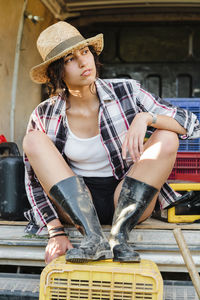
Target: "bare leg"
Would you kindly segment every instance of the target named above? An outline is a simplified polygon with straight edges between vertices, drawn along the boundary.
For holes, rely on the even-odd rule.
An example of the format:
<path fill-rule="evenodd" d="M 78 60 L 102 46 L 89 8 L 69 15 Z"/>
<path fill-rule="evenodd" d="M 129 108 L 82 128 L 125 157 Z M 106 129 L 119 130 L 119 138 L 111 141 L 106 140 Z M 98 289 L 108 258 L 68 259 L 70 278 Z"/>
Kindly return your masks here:
<path fill-rule="evenodd" d="M 174 165 L 179 144 L 177 134 L 169 131 L 161 130 L 156 130 L 148 140 L 145 145 L 143 154 L 141 156 L 140 160 L 135 163 L 130 169 L 128 173 L 128 176 L 136 179 L 146 183 L 158 189 L 159 190 L 166 181 L 169 176 Z M 143 221 L 150 216 L 154 208 L 157 198 L 158 192 L 140 219 L 139 222 Z M 123 180 L 122 180 L 117 187 L 114 196 L 115 207 L 117 205 L 118 199 L 122 188 Z"/>
<path fill-rule="evenodd" d="M 25 136 L 23 143 L 23 148 L 35 173 L 43 188 L 47 194 L 53 185 L 62 180 L 75 175 L 53 143 L 47 135 L 39 131 L 32 131 Z"/>
<path fill-rule="evenodd" d="M 75 175 L 53 143 L 47 135 L 39 131 L 32 131 L 25 136 L 23 143 L 23 148 L 36 175 L 38 179 L 44 190 L 51 200 L 49 193 L 52 186 L 61 181 L 67 178 L 71 177 Z M 71 220 L 65 215 L 57 205 L 57 211 L 60 217 L 64 219 L 66 223 L 71 223 Z M 48 228 L 58 225 L 58 222 L 54 221 L 48 223 Z"/>

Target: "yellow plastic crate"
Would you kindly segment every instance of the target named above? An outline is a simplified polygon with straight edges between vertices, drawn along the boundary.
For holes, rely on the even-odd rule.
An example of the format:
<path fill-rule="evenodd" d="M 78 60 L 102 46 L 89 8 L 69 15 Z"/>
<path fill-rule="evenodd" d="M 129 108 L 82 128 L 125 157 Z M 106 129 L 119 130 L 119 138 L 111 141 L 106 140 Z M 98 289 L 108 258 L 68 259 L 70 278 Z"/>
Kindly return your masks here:
<path fill-rule="evenodd" d="M 199 214 L 183 215 L 178 215 L 176 211 L 176 207 L 171 207 L 173 208 L 168 209 L 168 222 L 171 223 L 191 223 L 199 219 L 200 219 L 200 215 Z M 170 185 L 174 190 L 179 191 L 189 191 L 193 190 L 196 191 L 200 191 L 200 183 L 171 183 Z"/>
<path fill-rule="evenodd" d="M 157 266 L 153 261 L 143 260 L 139 263 L 124 263 L 114 262 L 110 260 L 91 262 L 84 264 L 76 264 L 65 262 L 65 256 L 61 256 L 60 258 L 56 259 L 46 266 L 41 274 L 40 285 L 40 300 L 71 300 L 75 299 L 112 300 L 163 300 L 163 281 Z"/>

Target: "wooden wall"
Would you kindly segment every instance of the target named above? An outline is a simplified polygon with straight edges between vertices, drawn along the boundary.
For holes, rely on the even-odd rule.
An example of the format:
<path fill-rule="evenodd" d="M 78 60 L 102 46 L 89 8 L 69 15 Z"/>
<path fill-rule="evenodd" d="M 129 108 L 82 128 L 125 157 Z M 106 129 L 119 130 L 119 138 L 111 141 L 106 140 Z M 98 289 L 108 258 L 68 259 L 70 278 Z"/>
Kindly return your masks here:
<path fill-rule="evenodd" d="M 45 19 L 35 24 L 29 19 L 25 17 L 22 40 L 20 52 L 19 73 L 18 77 L 16 103 L 15 115 L 14 126 L 15 124 L 14 139 L 22 153 L 22 143 L 29 117 L 35 107 L 41 100 L 41 86 L 34 83 L 30 80 L 29 71 L 31 67 L 40 63 L 41 59 L 36 47 L 36 40 L 42 30 L 56 21 L 47 8 L 42 4 L 40 0 L 28 0 L 26 11 L 33 15 L 37 15 Z M 11 100 L 11 94 L 13 73 L 15 54 L 17 36 L 19 23 L 24 2 L 23 0 L 0 0 L 0 134 L 4 134 L 9 142 L 10 140 L 10 122 Z"/>

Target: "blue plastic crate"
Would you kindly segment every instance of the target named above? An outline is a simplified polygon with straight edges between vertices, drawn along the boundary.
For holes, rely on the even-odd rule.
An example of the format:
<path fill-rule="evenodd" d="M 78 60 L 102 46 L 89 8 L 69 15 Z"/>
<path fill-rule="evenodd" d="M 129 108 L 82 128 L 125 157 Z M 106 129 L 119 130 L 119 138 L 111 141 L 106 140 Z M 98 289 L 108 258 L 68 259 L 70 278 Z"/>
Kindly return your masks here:
<path fill-rule="evenodd" d="M 195 114 L 195 116 L 196 114 L 198 119 L 200 122 L 200 98 L 165 98 L 165 100 L 171 103 L 176 106 L 189 110 Z M 179 140 L 180 143 L 178 151 L 182 152 L 185 151 L 193 152 L 200 151 L 200 138 L 196 139 L 186 140 Z"/>

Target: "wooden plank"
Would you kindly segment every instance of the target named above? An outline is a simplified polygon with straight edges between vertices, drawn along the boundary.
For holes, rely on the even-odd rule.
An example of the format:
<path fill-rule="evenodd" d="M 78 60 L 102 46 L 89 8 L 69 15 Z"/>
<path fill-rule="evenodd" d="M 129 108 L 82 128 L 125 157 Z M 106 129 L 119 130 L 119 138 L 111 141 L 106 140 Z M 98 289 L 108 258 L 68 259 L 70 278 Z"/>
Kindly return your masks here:
<path fill-rule="evenodd" d="M 161 221 L 151 218 L 149 218 L 149 219 L 142 223 L 136 226 L 136 228 L 147 229 L 173 229 L 178 228 L 186 230 L 200 230 L 200 224 L 196 223 L 184 223 L 179 224 L 173 223 L 169 223 Z"/>
<path fill-rule="evenodd" d="M 200 224 L 196 223 L 185 223 L 183 224 L 169 223 L 154 219 L 155 218 L 150 218 L 148 219 L 142 223 L 135 226 L 137 227 L 134 228 L 149 229 L 172 229 L 179 228 L 187 230 L 200 230 Z M 11 221 L 1 220 L 0 223 L 0 225 L 15 226 L 25 226 L 29 223 L 26 221 Z M 111 226 L 109 225 L 103 225 L 102 227 L 106 230 L 110 230 Z M 71 225 L 69 225 L 65 224 L 65 227 L 68 228 L 75 228 Z"/>
<path fill-rule="evenodd" d="M 22 225 L 25 226 L 29 223 L 26 221 L 12 221 L 4 220 L 0 220 L 0 225 L 10 225 L 17 226 L 15 225 L 20 226 Z"/>

